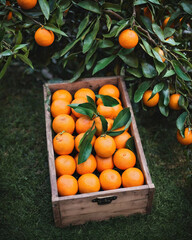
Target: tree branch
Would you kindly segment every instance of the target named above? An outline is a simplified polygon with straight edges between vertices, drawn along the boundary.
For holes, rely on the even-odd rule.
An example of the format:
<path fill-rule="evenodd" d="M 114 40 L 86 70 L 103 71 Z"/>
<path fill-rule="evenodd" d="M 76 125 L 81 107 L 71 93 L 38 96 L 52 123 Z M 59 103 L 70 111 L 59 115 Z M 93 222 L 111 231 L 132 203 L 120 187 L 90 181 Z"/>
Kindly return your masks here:
<path fill-rule="evenodd" d="M 121 20 L 125 19 L 118 14 L 111 10 L 104 10 L 104 12 L 112 15 L 120 20 Z"/>
<path fill-rule="evenodd" d="M 147 31 L 140 26 L 138 26 L 137 29 L 141 32 L 145 34 L 149 41 L 155 45 L 156 47 L 157 45 L 157 44 L 151 37 L 148 31 Z"/>

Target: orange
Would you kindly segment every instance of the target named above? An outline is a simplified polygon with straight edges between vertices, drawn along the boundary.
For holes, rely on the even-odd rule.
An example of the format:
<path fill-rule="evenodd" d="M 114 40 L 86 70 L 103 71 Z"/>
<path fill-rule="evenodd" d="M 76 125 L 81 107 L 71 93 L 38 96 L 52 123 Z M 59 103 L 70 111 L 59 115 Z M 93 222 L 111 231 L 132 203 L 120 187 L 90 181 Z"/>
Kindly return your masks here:
<path fill-rule="evenodd" d="M 148 18 L 152 21 L 152 16 L 151 12 L 148 7 L 145 7 L 144 10 L 144 16 L 146 16 Z"/>
<path fill-rule="evenodd" d="M 96 136 L 100 136 L 102 133 L 102 128 L 103 130 L 102 125 L 102 123 L 100 117 L 96 117 L 94 120 L 95 122 L 96 132 Z M 106 118 L 108 125 L 107 131 L 110 131 L 112 127 L 114 120 L 110 119 L 111 118 Z"/>
<path fill-rule="evenodd" d="M 78 99 L 74 99 L 71 103 L 72 104 L 80 104 L 88 102 L 86 98 L 76 98 Z M 75 117 L 80 118 L 78 117 L 84 116 L 84 115 L 77 112 L 72 108 L 72 113 L 73 113 Z"/>
<path fill-rule="evenodd" d="M 68 155 L 60 155 L 62 156 L 58 156 L 55 160 L 55 165 L 57 176 L 66 175 L 71 175 L 75 172 L 76 166 L 76 162 L 75 160 L 72 156 Z"/>
<path fill-rule="evenodd" d="M 101 172 L 104 170 L 109 169 L 113 169 L 114 166 L 112 156 L 111 156 L 107 158 L 102 158 L 97 155 L 95 156 L 97 163 L 97 169 L 100 173 Z"/>
<path fill-rule="evenodd" d="M 30 9 L 34 8 L 36 6 L 37 2 L 37 0 L 17 0 L 18 5 L 23 9 L 27 10 Z"/>
<path fill-rule="evenodd" d="M 8 21 L 12 19 L 12 15 L 13 15 L 12 11 L 10 11 L 7 16 L 7 19 Z"/>
<path fill-rule="evenodd" d="M 155 47 L 154 49 L 159 55 L 163 63 L 164 62 L 165 62 L 166 59 L 162 56 L 164 56 L 164 54 L 163 50 L 158 47 Z"/>
<path fill-rule="evenodd" d="M 113 112 L 113 116 L 112 114 L 113 118 L 114 119 L 115 119 L 119 113 L 119 112 L 123 110 L 123 107 L 119 104 L 117 105 L 113 107 L 112 106 Z"/>
<path fill-rule="evenodd" d="M 124 130 L 125 126 L 123 126 L 121 127 L 114 130 L 112 130 L 116 132 L 120 131 L 128 131 L 129 128 L 128 128 L 125 130 Z"/>
<path fill-rule="evenodd" d="M 165 18 L 164 22 L 163 20 L 162 28 L 164 29 L 166 26 L 170 18 L 171 17 L 166 17 L 168 18 Z M 173 23 L 168 27 L 173 28 L 174 28 L 174 23 Z"/>
<path fill-rule="evenodd" d="M 59 133 L 60 132 L 65 131 L 72 134 L 74 132 L 75 126 L 75 122 L 71 116 L 66 114 L 61 114 L 57 116 L 53 119 L 52 126 L 52 127 L 55 133 Z"/>
<path fill-rule="evenodd" d="M 77 164 L 77 166 L 76 170 L 78 174 L 82 175 L 88 173 L 93 173 L 95 170 L 97 165 L 95 157 L 91 154 L 86 161 L 80 164 L 78 164 L 78 158 L 79 154 L 78 153 L 75 157 L 76 162 Z"/>
<path fill-rule="evenodd" d="M 119 89 L 115 86 L 111 84 L 106 84 L 102 86 L 99 90 L 98 94 L 101 95 L 110 95 L 108 96 L 119 98 L 120 94 Z"/>
<path fill-rule="evenodd" d="M 104 103 L 100 104 L 97 106 L 97 110 L 99 114 L 104 116 L 106 118 L 113 118 L 113 108 L 111 107 L 105 106 L 102 104 Z"/>
<path fill-rule="evenodd" d="M 83 193 L 98 192 L 100 189 L 100 183 L 99 178 L 95 175 L 91 173 L 86 173 L 88 174 L 85 174 L 79 177 L 78 181 L 78 185 L 79 191 L 81 193 Z"/>
<path fill-rule="evenodd" d="M 70 115 L 73 119 L 76 123 L 77 118 L 72 112 Z"/>
<path fill-rule="evenodd" d="M 100 98 L 99 97 L 96 103 L 98 105 L 102 103 L 103 103 L 102 99 Z M 119 98 L 115 97 L 112 98 L 114 98 L 118 101 L 120 105 L 122 105 L 121 100 Z M 104 93 L 103 95 L 105 95 Z"/>
<path fill-rule="evenodd" d="M 120 148 L 122 149 L 118 149 L 115 153 L 113 157 L 113 161 L 115 166 L 120 169 L 123 170 L 127 169 L 128 168 L 133 167 L 136 163 L 136 157 L 134 153 L 130 150 L 125 148 Z"/>
<path fill-rule="evenodd" d="M 79 153 L 80 149 L 79 151 L 79 145 L 81 140 L 85 133 L 81 133 L 77 135 L 75 139 L 75 148 Z M 92 146 L 93 146 L 96 139 L 95 135 L 94 135 L 91 142 Z"/>
<path fill-rule="evenodd" d="M 101 136 L 103 135 L 99 136 L 95 141 L 94 146 L 95 151 L 97 155 L 103 158 L 106 158 L 112 156 L 116 149 L 116 145 L 114 140 L 111 136 L 107 135 Z"/>
<path fill-rule="evenodd" d="M 68 106 L 70 103 L 64 100 L 61 99 L 57 99 L 59 100 L 54 100 L 56 101 L 52 102 L 50 109 L 51 113 L 54 118 L 59 115 L 62 114 L 70 114 L 71 108 Z"/>
<path fill-rule="evenodd" d="M 145 105 L 149 107 L 153 107 L 157 105 L 159 101 L 159 93 L 156 93 L 153 98 L 148 101 L 148 100 L 151 96 L 152 94 L 152 90 L 148 90 L 144 93 L 143 97 L 143 101 L 144 105 Z"/>
<path fill-rule="evenodd" d="M 177 93 L 176 93 L 174 94 L 173 94 L 170 96 L 169 107 L 174 110 L 180 110 L 181 108 L 179 105 L 179 99 L 181 95 Z"/>
<path fill-rule="evenodd" d="M 103 190 L 110 190 L 119 188 L 121 185 L 121 177 L 120 175 L 116 170 L 112 169 L 107 169 L 103 171 L 102 171 L 99 177 L 100 183 Z"/>
<path fill-rule="evenodd" d="M 125 147 L 127 140 L 132 136 L 126 131 L 123 132 L 123 133 L 114 137 L 115 143 L 116 143 L 116 147 L 117 149 L 124 148 L 125 148 Z"/>
<path fill-rule="evenodd" d="M 55 91 L 52 96 L 52 101 L 56 100 L 57 99 L 62 99 L 70 103 L 71 103 L 72 99 L 72 96 L 70 92 L 66 90 L 62 89 Z"/>
<path fill-rule="evenodd" d="M 119 44 L 124 48 L 129 49 L 133 48 L 137 45 L 139 40 L 138 36 L 136 32 L 130 29 L 125 29 L 127 30 L 124 30 L 120 33 L 119 38 Z"/>
<path fill-rule="evenodd" d="M 83 133 L 84 133 L 91 128 L 92 124 L 93 124 L 93 120 L 92 120 L 87 116 L 83 116 L 79 118 L 78 118 L 76 122 L 76 131 L 78 134 Z"/>
<path fill-rule="evenodd" d="M 78 90 L 77 90 L 75 94 L 74 95 L 75 100 L 77 98 L 86 98 L 87 100 L 87 96 L 91 97 L 95 102 L 95 94 L 91 89 L 87 88 L 82 88 Z"/>
<path fill-rule="evenodd" d="M 60 196 L 66 196 L 75 195 L 78 191 L 78 184 L 77 179 L 70 175 L 63 175 L 61 176 L 57 179 L 57 186 L 58 192 Z"/>
<path fill-rule="evenodd" d="M 122 175 L 122 183 L 123 187 L 130 187 L 139 186 L 144 184 L 144 178 L 143 174 L 141 170 L 137 168 L 129 168 L 125 170 Z"/>
<path fill-rule="evenodd" d="M 177 138 L 178 142 L 182 144 L 183 145 L 188 145 L 192 144 L 192 130 L 189 130 L 189 128 L 185 128 L 184 134 L 184 138 L 182 137 L 178 129 L 177 134 Z"/>
<path fill-rule="evenodd" d="M 53 147 L 55 152 L 59 155 L 64 155 L 69 154 L 73 151 L 74 147 L 74 138 L 70 133 L 64 132 L 60 132 L 62 133 L 59 133 L 54 137 L 53 142 Z"/>
<path fill-rule="evenodd" d="M 35 37 L 34 35 L 36 43 L 40 46 L 46 47 L 51 45 L 54 41 L 54 33 L 50 30 L 45 29 L 44 27 L 40 27 L 40 29 L 39 27 L 35 33 Z"/>

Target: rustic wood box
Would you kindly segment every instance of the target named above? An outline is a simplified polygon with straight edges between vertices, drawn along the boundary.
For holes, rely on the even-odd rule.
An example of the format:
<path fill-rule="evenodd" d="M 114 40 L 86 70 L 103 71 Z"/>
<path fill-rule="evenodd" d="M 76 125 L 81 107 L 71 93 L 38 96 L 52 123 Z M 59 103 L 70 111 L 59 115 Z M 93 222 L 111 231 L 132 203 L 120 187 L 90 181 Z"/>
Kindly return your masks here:
<path fill-rule="evenodd" d="M 96 221 L 105 220 L 117 216 L 126 216 L 138 213 L 150 213 L 152 206 L 152 202 L 155 188 L 152 182 L 141 142 L 133 112 L 125 84 L 122 78 L 118 76 L 115 77 L 87 78 L 74 83 L 64 83 L 44 84 L 45 115 L 48 156 L 52 201 L 52 205 L 55 224 L 58 227 L 64 227 L 70 225 L 78 225 L 90 221 Z M 137 160 L 144 175 L 145 179 L 144 185 L 136 187 L 122 188 L 114 190 L 100 191 L 95 193 L 81 194 L 77 194 L 73 196 L 66 196 L 62 197 L 58 195 L 56 180 L 55 159 L 52 141 L 53 138 L 51 125 L 52 121 L 50 111 L 51 94 L 58 89 L 65 89 L 69 91 L 73 94 L 79 89 L 83 87 L 87 87 L 97 91 L 102 86 L 109 83 L 115 85 L 119 88 L 121 96 L 121 100 L 124 107 L 129 107 L 131 112 L 132 120 L 130 128 L 131 134 L 134 138 L 137 155 Z"/>

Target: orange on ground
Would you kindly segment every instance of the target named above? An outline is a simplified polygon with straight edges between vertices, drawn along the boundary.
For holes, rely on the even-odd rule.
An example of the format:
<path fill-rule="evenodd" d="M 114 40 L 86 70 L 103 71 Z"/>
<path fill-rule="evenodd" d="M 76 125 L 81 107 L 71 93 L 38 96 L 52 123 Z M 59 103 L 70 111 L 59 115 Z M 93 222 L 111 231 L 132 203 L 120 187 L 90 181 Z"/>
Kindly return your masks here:
<path fill-rule="evenodd" d="M 139 186 L 144 184 L 144 178 L 143 174 L 141 170 L 137 168 L 129 168 L 125 170 L 122 175 L 122 183 L 123 187 L 130 187 Z"/>
<path fill-rule="evenodd" d="M 59 99 L 62 99 L 70 103 L 71 103 L 72 99 L 72 96 L 70 92 L 66 90 L 62 89 L 55 91 L 52 96 L 52 101 Z"/>
<path fill-rule="evenodd" d="M 94 144 L 94 148 L 96 152 L 97 155 L 103 158 L 106 158 L 112 156 L 116 149 L 116 145 L 114 140 L 111 136 L 107 135 L 105 135 L 101 136 L 103 135 L 99 136 L 96 140 Z"/>
<path fill-rule="evenodd" d="M 148 18 L 152 21 L 152 16 L 151 12 L 148 7 L 145 7 L 144 10 L 144 16 L 146 16 Z"/>
<path fill-rule="evenodd" d="M 78 90 L 77 90 L 75 94 L 74 95 L 75 100 L 77 98 L 86 98 L 87 100 L 87 96 L 91 97 L 95 102 L 95 94 L 91 89 L 87 88 L 82 88 Z"/>
<path fill-rule="evenodd" d="M 110 95 L 108 96 L 119 98 L 120 94 L 119 89 L 114 85 L 110 84 L 106 84 L 102 86 L 99 90 L 98 94 L 101 95 Z"/>
<path fill-rule="evenodd" d="M 171 17 L 166 17 L 168 18 L 165 18 L 164 22 L 163 20 L 162 28 L 164 29 L 166 26 L 170 18 Z M 168 27 L 173 28 L 174 28 L 174 23 L 173 23 Z"/>
<path fill-rule="evenodd" d="M 120 33 L 119 38 L 119 44 L 124 48 L 129 49 L 133 48 L 137 45 L 139 40 L 138 36 L 136 32 L 130 29 L 125 29 L 127 30 L 124 30 Z"/>
<path fill-rule="evenodd" d="M 78 174 L 82 175 L 88 173 L 93 173 L 95 170 L 97 165 L 95 157 L 91 154 L 86 161 L 80 164 L 78 164 L 78 158 L 79 154 L 78 153 L 75 157 L 76 162 L 77 164 L 77 166 L 76 170 Z"/>
<path fill-rule="evenodd" d="M 126 168 L 134 167 L 136 163 L 136 157 L 134 153 L 130 150 L 125 148 L 120 148 L 122 149 L 118 149 L 115 153 L 113 157 L 113 161 L 115 166 L 120 169 L 123 170 L 128 169 Z"/>
<path fill-rule="evenodd" d="M 119 188 L 121 185 L 121 177 L 120 175 L 116 170 L 112 169 L 107 169 L 103 171 L 102 171 L 99 177 L 100 183 L 103 190 L 110 190 Z"/>
<path fill-rule="evenodd" d="M 107 169 L 113 169 L 114 167 L 112 156 L 111 156 L 107 158 L 102 158 L 97 155 L 95 156 L 97 163 L 97 169 L 100 173 L 101 172 Z"/>
<path fill-rule="evenodd" d="M 100 183 L 99 178 L 95 175 L 91 173 L 86 173 L 88 174 L 85 174 L 79 177 L 78 181 L 78 185 L 79 191 L 81 193 L 83 193 L 98 192 L 100 189 Z"/>
<path fill-rule="evenodd" d="M 40 27 L 40 29 L 39 27 L 35 33 L 35 37 L 34 35 L 36 43 L 40 46 L 46 47 L 51 45 L 54 41 L 54 33 L 50 30 L 45 29 L 44 27 Z"/>
<path fill-rule="evenodd" d="M 97 106 L 97 110 L 99 114 L 104 116 L 106 118 L 113 118 L 113 108 L 112 107 L 104 106 L 103 104 L 100 104 Z"/>
<path fill-rule="evenodd" d="M 68 155 L 60 155 L 62 156 L 58 156 L 55 160 L 55 165 L 57 176 L 66 175 L 71 175 L 75 172 L 76 168 L 76 162 L 74 158 L 72 156 Z"/>
<path fill-rule="evenodd" d="M 179 99 L 181 95 L 177 93 L 176 93 L 174 94 L 173 94 L 170 96 L 169 107 L 174 110 L 180 110 L 181 108 L 179 105 Z"/>
<path fill-rule="evenodd" d="M 69 154 L 73 151 L 74 147 L 74 138 L 70 133 L 64 132 L 60 132 L 62 133 L 59 133 L 54 137 L 53 142 L 53 147 L 55 152 L 59 155 L 64 155 Z"/>
<path fill-rule="evenodd" d="M 60 196 L 66 196 L 75 195 L 78 191 L 78 184 L 77 179 L 70 175 L 63 175 L 61 176 L 57 179 L 57 186 L 58 192 Z"/>
<path fill-rule="evenodd" d="M 27 10 L 31 9 L 35 7 L 37 3 L 37 0 L 17 0 L 18 5 L 23 9 Z"/>
<path fill-rule="evenodd" d="M 112 114 L 113 118 L 114 119 L 115 119 L 119 113 L 119 112 L 123 110 L 123 107 L 119 104 L 117 105 L 113 107 L 112 106 L 113 112 L 113 116 Z"/>
<path fill-rule="evenodd" d="M 94 120 L 95 122 L 96 132 L 96 136 L 100 136 L 102 133 L 102 128 L 103 130 L 102 125 L 102 123 L 100 117 L 96 117 Z M 107 122 L 108 122 L 108 126 L 107 131 L 110 131 L 112 127 L 114 120 L 110 119 L 111 118 L 106 118 Z"/>
<path fill-rule="evenodd" d="M 157 105 L 159 101 L 159 93 L 156 93 L 153 98 L 148 101 L 148 100 L 151 96 L 152 94 L 152 90 L 148 90 L 144 93 L 143 97 L 143 101 L 144 105 L 145 105 L 149 107 L 153 107 Z"/>
<path fill-rule="evenodd" d="M 154 49 L 159 55 L 163 63 L 164 62 L 165 62 L 166 59 L 164 58 L 164 54 L 163 50 L 158 47 L 155 47 Z"/>
<path fill-rule="evenodd" d="M 79 151 L 79 145 L 81 140 L 85 133 L 82 133 L 78 134 L 75 138 L 75 148 L 79 153 L 80 149 Z M 96 136 L 94 135 L 91 142 L 92 146 L 93 146 L 96 139 Z"/>
<path fill-rule="evenodd" d="M 123 133 L 114 137 L 115 143 L 116 143 L 116 147 L 117 149 L 124 148 L 125 148 L 126 143 L 129 138 L 131 138 L 131 135 L 126 131 L 123 132 Z"/>
<path fill-rule="evenodd" d="M 88 102 L 86 98 L 76 98 L 78 99 L 74 99 L 71 103 L 72 104 L 80 104 Z M 72 108 L 72 112 L 74 115 L 74 116 L 78 118 L 84 116 L 84 115 L 77 112 Z"/>
<path fill-rule="evenodd" d="M 100 98 L 99 97 L 96 103 L 98 105 L 102 103 L 103 103 L 102 99 Z M 112 98 L 116 99 L 119 103 L 121 105 L 122 105 L 121 100 L 119 98 L 115 97 Z M 104 95 L 103 93 L 102 95 Z"/>
<path fill-rule="evenodd" d="M 178 129 L 177 134 L 177 138 L 178 142 L 182 144 L 183 145 L 188 145 L 192 144 L 192 130 L 189 130 L 189 128 L 185 128 L 184 133 L 184 138 L 182 137 Z"/>
<path fill-rule="evenodd" d="M 70 114 L 71 110 L 72 109 L 68 106 L 70 103 L 64 100 L 61 99 L 57 99 L 59 100 L 54 100 L 56 101 L 52 102 L 50 109 L 51 113 L 54 118 L 59 115 L 62 114 Z"/>
<path fill-rule="evenodd" d="M 75 122 L 71 116 L 66 114 L 61 114 L 57 116 L 53 119 L 52 126 L 52 127 L 55 133 L 59 133 L 60 132 L 65 131 L 69 133 L 73 134 L 73 133 L 75 129 Z"/>
<path fill-rule="evenodd" d="M 91 128 L 92 124 L 93 124 L 93 120 L 92 120 L 87 116 L 83 116 L 79 118 L 78 118 L 76 122 L 76 131 L 78 134 L 83 133 L 84 133 Z"/>

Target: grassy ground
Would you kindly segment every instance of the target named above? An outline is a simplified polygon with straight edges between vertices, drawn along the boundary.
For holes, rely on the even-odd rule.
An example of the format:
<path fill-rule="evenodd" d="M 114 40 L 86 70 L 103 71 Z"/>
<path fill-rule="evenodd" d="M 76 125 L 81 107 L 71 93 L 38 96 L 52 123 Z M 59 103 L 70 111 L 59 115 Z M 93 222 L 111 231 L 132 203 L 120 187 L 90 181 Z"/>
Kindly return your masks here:
<path fill-rule="evenodd" d="M 1 86 L 0 93 L 0 130 L 1 134 L 0 145 L 0 239 L 4 240 L 43 239 L 76 239 L 80 240 L 91 239 L 111 240 L 120 239 L 142 240 L 147 239 L 164 240 L 168 239 L 181 240 L 192 239 L 192 190 L 190 185 L 191 181 L 187 177 L 189 165 L 192 158 L 192 149 L 180 146 L 175 139 L 175 117 L 173 112 L 169 121 L 161 116 L 158 112 L 140 112 L 136 114 L 138 126 L 153 182 L 154 182 L 156 189 L 152 212 L 150 215 L 136 215 L 126 218 L 122 217 L 109 220 L 110 221 L 88 223 L 82 226 L 69 227 L 64 229 L 55 228 L 53 220 L 46 145 L 43 98 L 42 84 L 30 79 L 25 79 L 24 84 L 20 81 L 15 82 L 13 76 L 8 81 Z"/>

